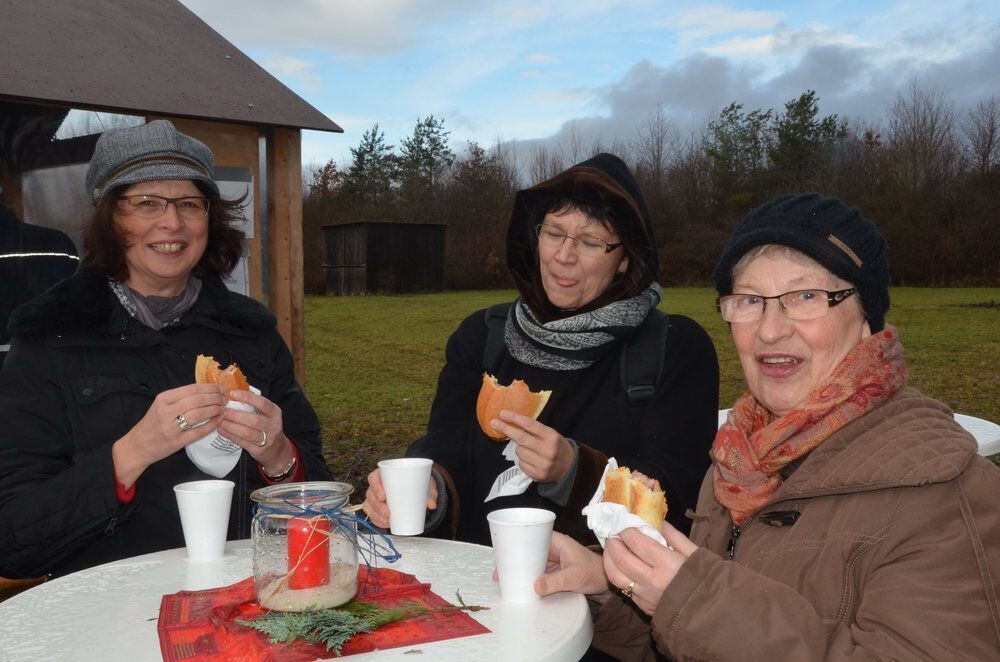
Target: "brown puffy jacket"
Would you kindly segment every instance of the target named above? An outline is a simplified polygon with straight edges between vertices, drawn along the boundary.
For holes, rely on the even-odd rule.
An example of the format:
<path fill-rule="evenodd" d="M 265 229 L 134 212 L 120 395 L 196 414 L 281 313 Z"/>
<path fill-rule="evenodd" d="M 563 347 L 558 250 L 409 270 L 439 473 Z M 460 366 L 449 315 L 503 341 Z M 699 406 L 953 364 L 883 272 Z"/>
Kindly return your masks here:
<path fill-rule="evenodd" d="M 680 660 L 1000 660 L 1000 469 L 976 454 L 977 444 L 954 420 L 947 406 L 906 387 L 876 410 L 845 426 L 810 454 L 763 507 L 739 531 L 732 560 L 728 560 L 733 525 L 727 511 L 713 499 L 711 468 L 703 484 L 691 539 L 701 547 L 685 562 L 661 599 L 651 621 L 620 596 L 606 601 L 596 614 L 594 645 L 621 659 L 651 659 L 662 656 Z"/>

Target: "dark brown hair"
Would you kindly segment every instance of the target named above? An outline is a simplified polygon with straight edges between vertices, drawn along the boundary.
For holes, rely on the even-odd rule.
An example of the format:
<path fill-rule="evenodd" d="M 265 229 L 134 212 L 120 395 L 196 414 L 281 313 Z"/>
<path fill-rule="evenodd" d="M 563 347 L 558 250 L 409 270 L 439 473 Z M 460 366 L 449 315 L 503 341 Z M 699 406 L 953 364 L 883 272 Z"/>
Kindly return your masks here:
<path fill-rule="evenodd" d="M 235 200 L 226 200 L 200 181 L 192 180 L 209 202 L 209 218 L 206 250 L 192 272 L 200 278 L 213 277 L 225 278 L 235 267 L 242 253 L 243 232 L 231 224 L 243 217 L 240 209 L 247 195 Z M 129 275 L 125 255 L 128 245 L 128 237 L 114 220 L 118 198 L 130 185 L 123 185 L 113 189 L 97 202 L 95 212 L 84 227 L 83 234 L 84 263 L 121 282 L 127 280 Z"/>

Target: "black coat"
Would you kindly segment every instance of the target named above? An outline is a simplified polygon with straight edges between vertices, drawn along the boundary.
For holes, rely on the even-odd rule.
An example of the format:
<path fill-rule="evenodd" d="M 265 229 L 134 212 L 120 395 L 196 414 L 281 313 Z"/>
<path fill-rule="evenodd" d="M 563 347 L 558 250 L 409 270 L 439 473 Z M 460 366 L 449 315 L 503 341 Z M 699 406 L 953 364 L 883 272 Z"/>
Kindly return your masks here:
<path fill-rule="evenodd" d="M 213 478 L 195 467 L 182 450 L 150 466 L 136 481 L 134 498 L 125 506 L 117 501 L 111 447 L 145 415 L 157 393 L 192 382 L 196 354 L 213 355 L 223 366 L 235 361 L 262 394 L 282 408 L 285 434 L 295 443 L 309 480 L 331 479 L 322 457 L 319 422 L 294 377 L 291 355 L 276 329 L 274 316 L 260 303 L 227 290 L 218 279 L 205 279 L 199 299 L 178 324 L 155 331 L 130 318 L 111 291 L 104 276 L 85 267 L 38 298 L 16 310 L 10 322 L 12 348 L 0 375 L 0 548 L 0 576 L 33 576 L 45 573 L 63 574 L 104 562 L 184 545 L 173 487 L 180 482 Z M 248 538 L 251 515 L 249 492 L 265 484 L 255 463 L 245 451 L 227 478 L 235 483 L 228 539 Z"/>
<path fill-rule="evenodd" d="M 76 249 L 69 237 L 59 230 L 24 223 L 0 202 L 0 347 L 8 344 L 7 324 L 12 310 L 43 292 L 57 282 L 76 271 L 78 264 Z M 2 366 L 6 353 L 0 349 L 0 366 Z"/>
<path fill-rule="evenodd" d="M 512 507 L 539 507 L 558 513 L 555 528 L 584 542 L 595 542 L 580 513 L 595 491 L 608 457 L 659 480 L 667 496 L 669 521 L 682 531 L 689 532 L 691 523 L 684 513 L 696 505 L 699 488 L 710 462 L 708 454 L 718 426 L 718 365 L 714 346 L 706 332 L 690 318 L 671 314 L 663 374 L 653 400 L 642 406 L 630 406 L 620 379 L 621 351 L 611 351 L 593 365 L 579 370 L 558 371 L 536 368 L 517 361 L 506 350 L 494 374 L 502 385 L 521 378 L 534 390 L 552 390 L 552 395 L 538 420 L 580 444 L 580 461 L 568 503 L 563 508 L 538 494 L 535 482 L 525 494 L 483 502 L 497 476 L 512 465 L 501 455 L 506 442 L 492 442 L 481 430 L 476 419 L 476 402 L 483 375 L 483 352 L 488 332 L 483 310 L 466 318 L 446 343 L 446 364 L 441 373 L 426 435 L 412 444 L 406 455 L 432 458 L 447 473 L 454 488 L 449 490 L 449 520 L 457 519 L 457 531 L 446 525 L 436 534 L 482 544 L 491 544 L 486 515 L 493 510 Z"/>

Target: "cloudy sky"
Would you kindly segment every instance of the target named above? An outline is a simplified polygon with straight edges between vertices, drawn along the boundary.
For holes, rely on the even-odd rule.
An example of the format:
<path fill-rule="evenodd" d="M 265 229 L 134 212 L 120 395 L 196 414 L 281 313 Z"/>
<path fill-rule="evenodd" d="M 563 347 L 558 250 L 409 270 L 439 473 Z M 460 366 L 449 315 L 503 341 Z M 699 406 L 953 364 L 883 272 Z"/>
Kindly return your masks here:
<path fill-rule="evenodd" d="M 818 91 L 821 112 L 862 119 L 879 119 L 898 93 L 912 82 L 945 93 L 960 107 L 1000 92 L 1000 3 L 995 0 L 844 0 L 710 3 L 657 0 L 287 0 L 181 0 L 190 9 L 284 83 L 344 128 L 345 134 L 303 133 L 303 163 L 322 163 L 330 159 L 346 165 L 363 132 L 377 121 L 392 145 L 410 133 L 417 118 L 431 114 L 444 119 L 457 149 L 470 139 L 487 146 L 498 140 L 558 140 L 575 125 L 589 142 L 598 136 L 606 142 L 627 135 L 660 104 L 681 130 L 701 126 L 734 99 L 749 108 L 779 106 L 809 88 Z"/>

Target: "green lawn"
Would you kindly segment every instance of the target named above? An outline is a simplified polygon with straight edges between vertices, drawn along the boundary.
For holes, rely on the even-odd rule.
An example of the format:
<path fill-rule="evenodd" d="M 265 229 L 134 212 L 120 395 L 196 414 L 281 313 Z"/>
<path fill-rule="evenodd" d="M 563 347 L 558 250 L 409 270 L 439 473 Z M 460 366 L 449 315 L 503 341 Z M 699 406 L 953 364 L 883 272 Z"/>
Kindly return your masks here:
<path fill-rule="evenodd" d="M 514 291 L 457 291 L 431 295 L 356 297 L 306 297 L 306 390 L 322 422 L 327 458 L 338 479 L 360 485 L 377 460 L 397 454 L 423 431 L 443 362 L 445 341 L 461 320 L 474 310 L 514 298 Z M 910 371 L 910 384 L 947 403 L 956 411 L 1000 422 L 1000 288 L 958 289 L 897 288 L 891 291 L 893 305 L 887 321 L 899 327 Z M 726 325 L 714 310 L 714 291 L 708 288 L 668 288 L 661 309 L 693 318 L 704 326 L 716 344 L 721 366 L 721 402 L 727 407 L 745 388 Z"/>

